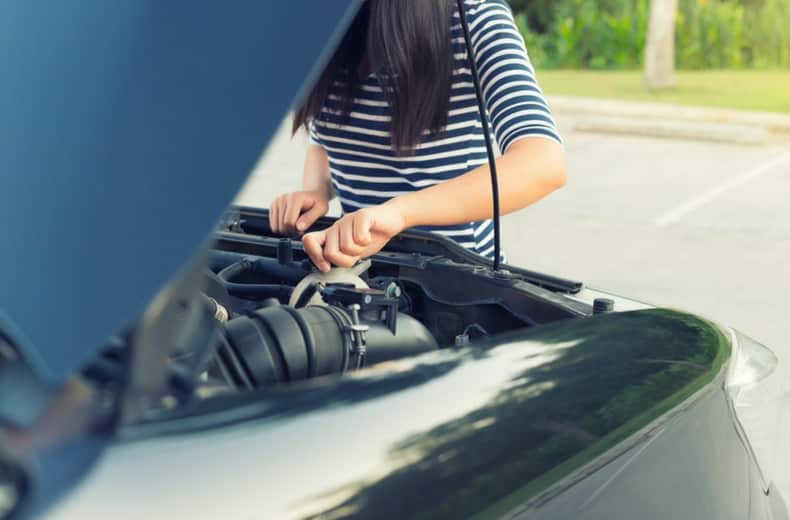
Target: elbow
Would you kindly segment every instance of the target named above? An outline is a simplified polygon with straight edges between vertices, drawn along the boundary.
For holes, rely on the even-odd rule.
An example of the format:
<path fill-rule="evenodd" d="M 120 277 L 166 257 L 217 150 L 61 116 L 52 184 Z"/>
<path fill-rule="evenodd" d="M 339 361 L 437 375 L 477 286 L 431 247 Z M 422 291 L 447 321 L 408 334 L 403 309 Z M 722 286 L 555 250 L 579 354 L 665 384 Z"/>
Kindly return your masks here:
<path fill-rule="evenodd" d="M 522 164 L 529 164 L 533 181 L 532 186 L 538 190 L 539 197 L 544 196 L 565 186 L 567 182 L 567 164 L 563 148 L 560 144 L 538 137 L 522 139 L 513 143 L 508 152 L 513 154 L 516 162 Z"/>
<path fill-rule="evenodd" d="M 551 191 L 555 191 L 565 186 L 567 182 L 567 166 L 564 160 L 552 171 L 550 176 L 549 183 Z"/>
<path fill-rule="evenodd" d="M 563 153 L 560 151 L 549 160 L 544 169 L 543 179 L 543 185 L 545 186 L 548 193 L 558 190 L 565 186 L 567 182 L 567 164 Z"/>

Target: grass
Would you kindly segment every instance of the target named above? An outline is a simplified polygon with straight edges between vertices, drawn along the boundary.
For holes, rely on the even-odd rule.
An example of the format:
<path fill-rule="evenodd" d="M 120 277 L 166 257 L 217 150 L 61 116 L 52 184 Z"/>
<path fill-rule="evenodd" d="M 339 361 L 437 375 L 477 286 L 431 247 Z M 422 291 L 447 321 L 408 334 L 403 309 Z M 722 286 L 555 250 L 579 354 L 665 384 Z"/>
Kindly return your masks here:
<path fill-rule="evenodd" d="M 656 102 L 758 111 L 781 112 L 790 113 L 790 69 L 778 70 L 725 70 L 677 71 L 677 87 L 660 91 L 651 91 L 644 86 L 641 71 L 544 70 L 538 70 L 539 80 L 544 91 L 548 94 L 605 98 L 625 100 Z"/>

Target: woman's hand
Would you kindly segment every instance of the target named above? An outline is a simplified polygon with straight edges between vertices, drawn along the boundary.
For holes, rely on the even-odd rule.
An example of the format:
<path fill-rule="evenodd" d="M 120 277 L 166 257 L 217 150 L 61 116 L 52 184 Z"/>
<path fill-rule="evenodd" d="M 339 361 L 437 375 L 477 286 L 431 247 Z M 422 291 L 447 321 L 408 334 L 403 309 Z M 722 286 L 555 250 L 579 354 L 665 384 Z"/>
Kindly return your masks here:
<path fill-rule="evenodd" d="M 396 235 L 405 229 L 405 219 L 401 212 L 392 205 L 383 204 L 376 206 L 362 209 L 344 216 L 328 229 L 306 234 L 302 240 L 305 251 L 316 266 L 323 272 L 328 272 L 332 264 L 342 267 L 351 267 L 361 258 L 366 258 L 378 252 Z"/>
<path fill-rule="evenodd" d="M 282 195 L 272 202 L 269 213 L 269 223 L 272 231 L 279 234 L 293 234 L 300 233 L 307 229 L 319 218 L 325 215 L 328 211 L 329 201 L 328 197 L 318 191 L 301 191 Z"/>

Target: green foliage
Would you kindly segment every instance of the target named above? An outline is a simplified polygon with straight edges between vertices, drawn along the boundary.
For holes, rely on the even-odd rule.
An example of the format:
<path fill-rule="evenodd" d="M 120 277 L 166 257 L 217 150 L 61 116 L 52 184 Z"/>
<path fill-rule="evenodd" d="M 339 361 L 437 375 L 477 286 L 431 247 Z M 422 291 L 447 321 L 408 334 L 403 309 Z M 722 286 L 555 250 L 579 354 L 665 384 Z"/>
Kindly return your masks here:
<path fill-rule="evenodd" d="M 624 69 L 638 67 L 642 64 L 649 13 L 649 0 L 510 0 L 533 61 L 542 68 Z M 738 67 L 763 67 L 790 66 L 790 0 L 680 0 L 677 22 L 677 59 L 679 67 L 689 69 Z"/>
<path fill-rule="evenodd" d="M 746 9 L 744 13 L 744 25 L 748 30 L 744 30 L 744 55 L 747 63 L 758 67 L 782 66 L 790 66 L 790 0 L 763 0 L 759 9 Z"/>
<path fill-rule="evenodd" d="M 533 61 L 544 67 L 630 68 L 638 65 L 641 57 L 632 50 L 644 48 L 646 29 L 646 3 L 642 0 L 601 0 L 595 3 L 588 0 L 555 0 L 550 11 L 536 9 L 537 4 L 530 4 L 533 9 L 524 9 L 517 14 L 517 20 L 524 36 Z M 538 17 L 540 22 L 533 22 L 533 17 Z M 540 34 L 541 27 L 549 29 Z"/>
<path fill-rule="evenodd" d="M 714 68 L 737 67 L 743 64 L 742 53 L 744 21 L 744 7 L 738 3 L 713 1 L 703 3 L 696 0 L 680 3 L 676 28 L 677 61 L 683 68 Z"/>

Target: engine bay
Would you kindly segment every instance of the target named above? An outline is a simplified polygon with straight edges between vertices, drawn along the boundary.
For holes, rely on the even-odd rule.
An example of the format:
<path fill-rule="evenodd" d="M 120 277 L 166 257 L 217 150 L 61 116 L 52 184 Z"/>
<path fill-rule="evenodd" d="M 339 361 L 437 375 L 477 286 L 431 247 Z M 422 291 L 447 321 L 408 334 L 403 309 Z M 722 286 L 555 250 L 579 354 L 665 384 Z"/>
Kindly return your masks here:
<path fill-rule="evenodd" d="M 254 389 L 362 369 L 383 362 L 437 350 L 469 345 L 491 336 L 544 323 L 591 314 L 590 308 L 564 296 L 559 280 L 514 269 L 491 270 L 485 259 L 462 250 L 447 238 L 411 231 L 394 241 L 383 251 L 349 269 L 335 268 L 328 273 L 320 273 L 305 256 L 298 238 L 273 236 L 268 229 L 265 211 L 242 208 L 220 225 L 205 274 L 203 296 L 221 331 L 208 372 L 209 379 L 223 381 L 236 389 Z"/>
<path fill-rule="evenodd" d="M 393 238 L 384 250 L 350 268 L 319 272 L 305 255 L 299 237 L 276 236 L 269 228 L 267 211 L 254 208 L 233 208 L 215 229 L 210 246 L 194 256 L 178 275 L 164 285 L 137 317 L 108 341 L 95 357 L 82 366 L 77 381 L 109 400 L 122 399 L 120 421 L 129 426 L 192 413 L 197 407 L 212 406 L 212 397 L 287 387 L 318 378 L 332 378 L 399 359 L 415 357 L 443 349 L 478 347 L 500 334 L 593 314 L 594 307 L 573 297 L 582 284 L 507 265 L 494 271 L 489 260 L 465 249 L 446 237 L 412 229 Z M 0 363 L 28 366 L 16 355 Z M 334 220 L 324 217 L 315 227 L 330 226 Z"/>
<path fill-rule="evenodd" d="M 215 270 L 209 274 L 211 295 L 206 295 L 216 318 L 223 323 L 222 344 L 217 350 L 215 366 L 226 381 L 237 387 L 252 388 L 344 372 L 391 359 L 428 352 L 437 348 L 435 337 L 420 321 L 408 313 L 413 310 L 410 297 L 397 280 L 386 277 L 366 277 L 372 262 L 364 261 L 350 269 L 336 268 L 327 273 L 312 272 L 308 261 L 292 261 L 292 241 L 285 237 L 280 243 L 277 259 L 243 256 L 237 260 L 231 255 L 213 252 Z"/>

